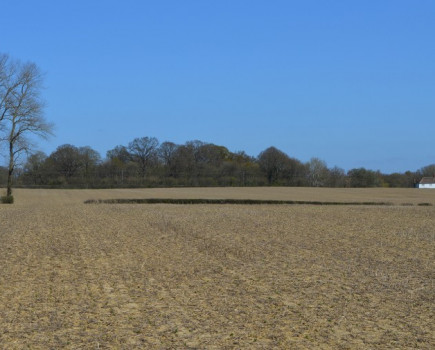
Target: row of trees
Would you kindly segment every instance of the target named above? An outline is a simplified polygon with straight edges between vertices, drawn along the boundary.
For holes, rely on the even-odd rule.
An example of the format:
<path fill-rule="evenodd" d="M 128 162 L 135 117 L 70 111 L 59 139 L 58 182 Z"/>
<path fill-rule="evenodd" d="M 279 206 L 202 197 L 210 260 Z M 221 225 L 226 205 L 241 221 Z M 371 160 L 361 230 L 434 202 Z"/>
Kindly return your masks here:
<path fill-rule="evenodd" d="M 109 151 L 104 160 L 99 153 L 90 147 L 78 147 L 71 145 L 62 145 L 48 156 L 41 152 L 31 154 L 24 163 L 19 163 L 24 153 L 28 156 L 33 147 L 28 136 L 35 135 L 45 138 L 52 133 L 52 125 L 46 122 L 43 116 L 44 103 L 41 98 L 42 76 L 37 66 L 33 63 L 23 63 L 11 59 L 6 55 L 0 53 L 0 145 L 5 151 L 8 161 L 7 167 L 0 167 L 0 186 L 6 185 L 8 198 L 12 193 L 12 181 L 21 186 L 73 187 L 125 187 L 148 186 L 256 186 L 261 185 L 355 187 L 373 187 L 377 186 L 400 187 L 412 187 L 418 178 L 435 175 L 435 165 L 425 167 L 416 172 L 397 173 L 386 175 L 379 172 L 360 168 L 346 172 L 338 167 L 328 168 L 325 162 L 317 158 L 313 158 L 306 164 L 273 147 L 267 148 L 256 157 L 252 157 L 243 152 L 232 153 L 225 147 L 199 141 L 190 141 L 180 145 L 170 142 L 160 143 L 155 137 L 146 137 L 136 138 L 127 145 L 120 145 Z"/>
<path fill-rule="evenodd" d="M 46 122 L 43 116 L 43 109 L 44 105 L 40 95 L 42 84 L 42 76 L 37 66 L 33 63 L 22 63 L 19 61 L 10 59 L 6 54 L 0 54 L 0 145 L 6 149 L 8 164 L 6 171 L 6 185 L 7 189 L 6 200 L 11 199 L 12 189 L 12 179 L 21 155 L 26 154 L 31 150 L 32 146 L 29 136 L 34 135 L 45 137 L 51 134 L 52 129 L 52 125 Z"/>
<path fill-rule="evenodd" d="M 154 137 L 135 138 L 127 145 L 120 145 L 108 151 L 104 160 L 99 153 L 90 147 L 78 147 L 68 144 L 60 146 L 48 156 L 41 152 L 31 155 L 16 176 L 16 183 L 23 186 L 68 187 L 85 187 L 90 188 L 109 187 L 200 186 L 251 186 L 272 185 L 295 186 L 338 187 L 411 187 L 423 176 L 432 176 L 435 172 L 435 165 L 428 166 L 415 172 L 385 174 L 363 168 L 353 169 L 347 172 L 338 167 L 328 168 L 325 162 L 315 157 L 305 164 L 274 147 L 269 147 L 256 157 L 249 156 L 244 152 L 231 152 L 225 147 L 199 141 L 190 141 L 180 145 L 170 142 L 161 143 Z"/>

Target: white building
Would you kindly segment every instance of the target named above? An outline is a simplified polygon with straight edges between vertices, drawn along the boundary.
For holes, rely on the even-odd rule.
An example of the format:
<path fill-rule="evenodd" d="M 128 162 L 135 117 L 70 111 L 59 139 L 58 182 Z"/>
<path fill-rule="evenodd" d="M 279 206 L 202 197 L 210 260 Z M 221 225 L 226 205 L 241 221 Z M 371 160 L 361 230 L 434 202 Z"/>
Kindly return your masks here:
<path fill-rule="evenodd" d="M 417 184 L 417 188 L 428 188 L 435 189 L 435 176 L 433 177 L 423 177 L 419 183 Z"/>

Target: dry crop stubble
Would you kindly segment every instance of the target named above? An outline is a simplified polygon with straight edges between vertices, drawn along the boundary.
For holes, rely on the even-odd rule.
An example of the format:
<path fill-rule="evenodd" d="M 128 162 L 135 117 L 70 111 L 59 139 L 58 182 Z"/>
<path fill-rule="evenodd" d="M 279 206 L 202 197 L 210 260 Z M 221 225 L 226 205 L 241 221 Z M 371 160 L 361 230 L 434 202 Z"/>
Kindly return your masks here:
<path fill-rule="evenodd" d="M 272 205 L 119 205 L 83 205 L 82 201 L 89 193 L 67 191 L 65 196 L 47 190 L 42 205 L 34 205 L 30 197 L 36 194 L 21 192 L 14 206 L 1 206 L 0 265 L 0 347 L 13 349 L 80 348 L 216 348 L 412 348 L 429 349 L 435 347 L 433 317 L 434 311 L 434 242 L 435 212 L 433 207 L 335 207 Z"/>

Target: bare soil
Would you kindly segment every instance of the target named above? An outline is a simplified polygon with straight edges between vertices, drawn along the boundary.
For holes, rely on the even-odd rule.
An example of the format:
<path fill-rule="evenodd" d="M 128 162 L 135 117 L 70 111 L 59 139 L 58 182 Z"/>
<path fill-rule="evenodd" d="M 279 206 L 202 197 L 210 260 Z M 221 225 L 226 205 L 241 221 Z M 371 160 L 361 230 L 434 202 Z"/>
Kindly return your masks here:
<path fill-rule="evenodd" d="M 16 190 L 14 205 L 0 205 L 0 349 L 7 349 L 302 349 L 435 349 L 434 305 L 435 293 L 435 207 L 401 206 L 405 203 L 434 202 L 435 190 L 366 190 L 356 191 L 274 188 L 252 189 L 68 190 Z M 397 206 L 368 206 L 252 205 L 82 204 L 86 199 L 135 198 L 234 198 L 349 201 L 366 200 L 393 201 Z"/>

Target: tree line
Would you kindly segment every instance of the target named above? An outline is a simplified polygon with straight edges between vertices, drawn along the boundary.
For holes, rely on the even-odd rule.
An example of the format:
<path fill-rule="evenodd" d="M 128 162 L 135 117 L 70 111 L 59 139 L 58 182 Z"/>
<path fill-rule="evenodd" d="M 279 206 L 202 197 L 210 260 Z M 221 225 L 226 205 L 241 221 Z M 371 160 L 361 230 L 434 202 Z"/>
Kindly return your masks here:
<path fill-rule="evenodd" d="M 0 167 L 0 186 L 7 188 L 6 195 L 1 201 L 13 202 L 12 186 L 84 188 L 137 187 L 212 186 L 263 186 L 268 185 L 289 186 L 342 187 L 412 187 L 422 176 L 435 176 L 435 163 L 413 172 L 387 174 L 363 168 L 352 169 L 347 172 L 338 167 L 328 168 L 323 160 L 314 158 L 305 163 L 274 147 L 269 147 L 255 157 L 247 155 L 244 151 L 230 152 L 226 147 L 196 140 L 178 144 L 168 141 L 161 143 L 154 137 L 138 137 L 126 145 L 119 145 L 108 151 L 104 158 L 95 150 L 88 146 L 82 147 L 66 144 L 60 146 L 49 155 L 40 152 L 32 153 L 34 147 L 28 136 L 46 137 L 52 134 L 53 125 L 45 120 L 43 113 L 44 109 L 44 102 L 41 97 L 43 77 L 38 67 L 32 62 L 25 63 L 11 59 L 8 55 L 0 54 L 0 146 L 7 160 L 7 167 Z"/>
<path fill-rule="evenodd" d="M 413 172 L 387 174 L 363 168 L 355 168 L 346 172 L 338 167 L 329 168 L 323 160 L 316 157 L 305 163 L 274 147 L 267 148 L 256 157 L 250 156 L 243 151 L 231 152 L 226 147 L 196 140 L 178 144 L 168 141 L 161 143 L 154 137 L 138 137 L 126 145 L 119 145 L 108 151 L 104 158 L 95 150 L 88 146 L 78 147 L 69 144 L 61 145 L 49 155 L 39 152 L 30 155 L 22 167 L 17 171 L 14 179 L 17 186 L 36 187 L 85 188 L 202 186 L 302 186 L 325 187 L 411 187 L 423 176 L 432 176 L 435 172 L 435 165 L 430 165 Z M 0 172 L 0 181 L 4 182 L 6 169 Z"/>

